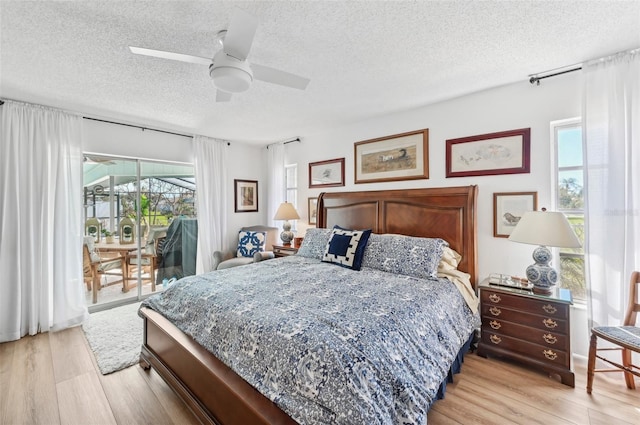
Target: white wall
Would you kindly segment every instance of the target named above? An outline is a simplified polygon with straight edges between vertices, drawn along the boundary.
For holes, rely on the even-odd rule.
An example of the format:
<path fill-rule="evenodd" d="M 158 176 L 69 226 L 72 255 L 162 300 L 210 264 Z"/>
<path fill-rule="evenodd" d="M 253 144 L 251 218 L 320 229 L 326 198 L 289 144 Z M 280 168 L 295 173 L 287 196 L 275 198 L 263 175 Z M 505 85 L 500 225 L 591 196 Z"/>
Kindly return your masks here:
<path fill-rule="evenodd" d="M 329 188 L 325 191 L 346 191 L 455 186 L 475 184 L 479 186 L 478 211 L 478 253 L 480 277 L 484 277 L 493 271 L 522 276 L 526 267 L 531 263 L 532 246 L 509 242 L 506 238 L 493 238 L 493 192 L 538 191 L 538 207 L 551 206 L 550 184 L 552 173 L 550 166 L 551 150 L 550 121 L 580 116 L 580 88 L 578 75 L 571 74 L 544 81 L 540 86 L 531 86 L 523 77 L 523 82 L 486 91 L 413 110 L 375 118 L 302 138 L 302 143 L 287 144 L 287 163 L 297 163 L 299 172 L 299 210 L 302 217 L 307 217 L 306 198 L 318 196 L 320 189 L 308 189 L 308 163 L 336 158 L 345 157 L 345 187 Z M 449 139 L 528 127 L 531 127 L 531 172 L 527 174 L 450 178 L 445 178 L 445 141 Z M 405 132 L 429 128 L 429 179 L 397 182 L 354 184 L 354 142 Z M 305 227 L 303 221 L 298 227 Z"/>
<path fill-rule="evenodd" d="M 322 189 L 308 189 L 308 163 L 336 158 L 345 157 L 345 187 L 327 188 L 326 191 L 352 191 L 454 186 L 477 184 L 479 188 L 478 207 L 478 258 L 480 280 L 493 272 L 522 276 L 527 266 L 533 262 L 531 255 L 533 246 L 511 242 L 504 238 L 493 238 L 493 192 L 538 191 L 538 207 L 551 207 L 551 170 L 552 143 L 550 139 L 550 121 L 581 116 L 581 80 L 579 72 L 543 80 L 540 86 L 532 86 L 523 75 L 522 82 L 407 111 L 373 118 L 344 127 L 329 129 L 321 133 L 301 137 L 302 143 L 287 144 L 287 163 L 297 163 L 299 172 L 299 214 L 306 218 L 298 222 L 299 232 L 302 236 L 306 228 L 307 207 L 306 198 L 318 196 Z M 523 174 L 453 178 L 445 178 L 445 141 L 449 139 L 531 127 L 531 173 Z M 397 182 L 354 184 L 354 142 L 416 130 L 429 128 L 429 179 Z M 573 308 L 572 313 L 572 351 L 586 357 L 588 332 L 585 309 Z"/>

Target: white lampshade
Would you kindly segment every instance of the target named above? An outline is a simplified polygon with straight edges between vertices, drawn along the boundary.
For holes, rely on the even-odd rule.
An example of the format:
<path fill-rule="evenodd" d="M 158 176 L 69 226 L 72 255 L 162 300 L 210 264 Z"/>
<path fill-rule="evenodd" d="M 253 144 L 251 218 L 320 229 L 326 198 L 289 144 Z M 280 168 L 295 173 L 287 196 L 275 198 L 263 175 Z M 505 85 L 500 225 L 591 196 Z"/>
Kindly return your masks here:
<path fill-rule="evenodd" d="M 564 214 L 560 212 L 552 212 L 544 211 L 536 211 L 526 212 L 519 221 L 517 225 L 509 237 L 511 241 L 529 244 L 553 247 L 574 248 L 579 248 L 581 244 L 570 225 Z"/>
<path fill-rule="evenodd" d="M 548 247 L 579 248 L 581 244 L 563 213 L 557 212 L 549 212 L 544 210 L 540 211 L 525 212 L 509 237 L 509 240 L 528 244 L 539 245 L 533 252 L 532 256 L 535 263 L 526 268 L 527 279 L 533 284 L 533 292 L 547 295 L 551 293 L 551 289 L 556 283 L 558 279 L 558 273 L 550 264 L 552 257 L 551 252 Z"/>
<path fill-rule="evenodd" d="M 300 217 L 295 209 L 291 203 L 283 202 L 278 208 L 274 217 L 274 220 L 295 220 L 300 219 Z"/>

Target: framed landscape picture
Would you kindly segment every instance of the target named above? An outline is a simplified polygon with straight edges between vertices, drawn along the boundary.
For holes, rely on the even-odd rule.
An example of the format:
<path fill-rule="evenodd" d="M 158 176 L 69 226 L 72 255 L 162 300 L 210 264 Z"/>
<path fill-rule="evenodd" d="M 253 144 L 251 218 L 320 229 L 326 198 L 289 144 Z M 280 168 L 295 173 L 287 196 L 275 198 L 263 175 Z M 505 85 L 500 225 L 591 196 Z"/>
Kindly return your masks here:
<path fill-rule="evenodd" d="M 509 192 L 505 193 L 494 193 L 494 237 L 499 237 L 506 238 L 510 236 L 522 216 L 525 212 L 537 210 L 537 192 Z"/>
<path fill-rule="evenodd" d="M 258 212 L 258 181 L 234 179 L 234 186 L 235 212 Z"/>
<path fill-rule="evenodd" d="M 309 163 L 309 188 L 333 187 L 345 185 L 344 180 L 344 170 L 345 158 L 338 158 L 335 159 L 317 162 Z"/>
<path fill-rule="evenodd" d="M 416 131 L 357 142 L 354 145 L 355 169 L 355 184 L 363 183 L 420 179 L 427 179 L 429 175 L 428 171 L 428 129 Z"/>
<path fill-rule="evenodd" d="M 530 128 L 521 129 L 446 140 L 446 177 L 458 177 L 526 173 L 530 173 Z"/>

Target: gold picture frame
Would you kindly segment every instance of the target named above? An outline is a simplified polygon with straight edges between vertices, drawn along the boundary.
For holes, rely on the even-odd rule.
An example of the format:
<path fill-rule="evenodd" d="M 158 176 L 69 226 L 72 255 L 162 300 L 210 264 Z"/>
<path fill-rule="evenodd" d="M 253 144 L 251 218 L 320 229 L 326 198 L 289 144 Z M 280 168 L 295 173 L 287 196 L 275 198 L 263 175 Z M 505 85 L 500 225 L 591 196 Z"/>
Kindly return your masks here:
<path fill-rule="evenodd" d="M 428 154 L 428 143 L 429 129 L 424 129 L 415 131 L 362 141 L 354 143 L 354 155 L 355 161 L 354 178 L 355 184 L 422 179 L 429 179 Z"/>

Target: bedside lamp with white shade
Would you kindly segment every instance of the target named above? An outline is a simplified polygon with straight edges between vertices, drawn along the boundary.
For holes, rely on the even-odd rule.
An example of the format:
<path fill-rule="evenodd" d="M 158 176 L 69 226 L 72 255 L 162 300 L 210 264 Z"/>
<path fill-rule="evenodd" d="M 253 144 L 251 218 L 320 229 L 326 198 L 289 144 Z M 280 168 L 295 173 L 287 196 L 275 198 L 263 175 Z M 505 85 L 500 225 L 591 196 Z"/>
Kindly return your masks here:
<path fill-rule="evenodd" d="M 278 208 L 274 217 L 274 220 L 284 220 L 283 227 L 283 231 L 280 235 L 281 240 L 283 241 L 283 245 L 287 246 L 291 245 L 291 242 L 295 236 L 291 230 L 291 225 L 288 220 L 296 220 L 300 218 L 297 212 L 291 203 L 283 202 Z"/>
<path fill-rule="evenodd" d="M 563 213 L 559 212 L 550 212 L 543 208 L 542 211 L 531 211 L 524 214 L 509 237 L 510 241 L 536 245 L 540 245 L 532 252 L 535 263 L 526 268 L 527 279 L 534 285 L 533 292 L 543 294 L 550 294 L 553 287 L 556 283 L 558 278 L 558 273 L 550 264 L 552 254 L 548 247 L 579 248 L 581 244 Z"/>

